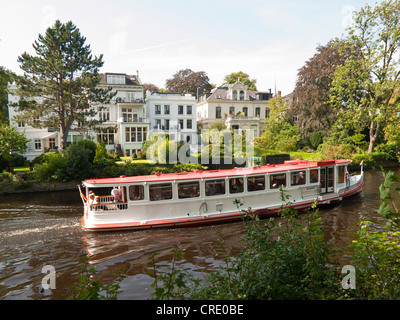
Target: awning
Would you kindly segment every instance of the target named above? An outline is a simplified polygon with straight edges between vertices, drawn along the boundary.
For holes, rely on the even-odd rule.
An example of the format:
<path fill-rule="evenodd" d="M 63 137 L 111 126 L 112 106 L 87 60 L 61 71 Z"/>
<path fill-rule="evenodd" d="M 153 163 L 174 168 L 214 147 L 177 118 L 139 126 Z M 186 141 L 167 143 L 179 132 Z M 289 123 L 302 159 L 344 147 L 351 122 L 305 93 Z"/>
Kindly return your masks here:
<path fill-rule="evenodd" d="M 42 140 L 51 138 L 56 137 L 58 136 L 58 132 L 53 132 L 55 133 L 52 133 L 40 138 Z"/>

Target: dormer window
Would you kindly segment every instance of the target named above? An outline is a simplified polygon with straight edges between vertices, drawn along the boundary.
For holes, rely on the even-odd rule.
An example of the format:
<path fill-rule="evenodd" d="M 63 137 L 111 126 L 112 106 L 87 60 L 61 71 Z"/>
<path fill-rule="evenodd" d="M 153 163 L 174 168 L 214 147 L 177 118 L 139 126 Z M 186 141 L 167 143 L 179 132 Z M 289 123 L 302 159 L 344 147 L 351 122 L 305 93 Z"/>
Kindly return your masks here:
<path fill-rule="evenodd" d="M 232 95 L 232 99 L 235 100 L 237 100 L 237 92 L 238 91 L 234 90 Z"/>
<path fill-rule="evenodd" d="M 117 75 L 107 74 L 107 84 L 125 84 L 125 75 Z"/>
<path fill-rule="evenodd" d="M 244 100 L 244 91 L 240 91 L 240 100 Z"/>

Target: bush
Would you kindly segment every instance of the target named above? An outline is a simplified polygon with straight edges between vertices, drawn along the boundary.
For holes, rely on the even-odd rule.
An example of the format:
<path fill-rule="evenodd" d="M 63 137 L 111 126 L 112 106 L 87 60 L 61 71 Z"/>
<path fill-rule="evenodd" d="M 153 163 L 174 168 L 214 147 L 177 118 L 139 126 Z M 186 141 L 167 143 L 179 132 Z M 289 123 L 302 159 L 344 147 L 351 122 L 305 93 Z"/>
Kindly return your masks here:
<path fill-rule="evenodd" d="M 391 165 L 393 164 L 397 164 L 397 160 L 393 160 L 393 157 L 389 154 L 385 152 L 374 152 L 370 153 L 354 155 L 352 157 L 353 162 L 349 168 L 353 169 L 357 168 L 361 162 L 362 160 L 363 162 L 365 170 L 366 169 L 374 169 L 382 167 L 386 167 Z"/>
<path fill-rule="evenodd" d="M 66 158 L 60 154 L 54 153 L 47 153 L 43 155 L 43 164 L 36 164 L 34 167 L 34 176 L 36 180 L 43 181 L 52 181 L 65 182 L 69 180 L 69 178 L 66 173 L 67 167 L 68 166 Z"/>

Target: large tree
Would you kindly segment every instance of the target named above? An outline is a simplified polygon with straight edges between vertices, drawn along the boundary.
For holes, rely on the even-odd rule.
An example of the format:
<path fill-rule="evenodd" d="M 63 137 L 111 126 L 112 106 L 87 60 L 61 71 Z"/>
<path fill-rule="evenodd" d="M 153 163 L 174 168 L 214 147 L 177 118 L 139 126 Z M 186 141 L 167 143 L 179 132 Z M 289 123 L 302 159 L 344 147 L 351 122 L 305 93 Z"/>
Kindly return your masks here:
<path fill-rule="evenodd" d="M 211 90 L 213 86 L 209 83 L 209 79 L 206 73 L 203 71 L 194 72 L 193 70 L 189 69 L 182 69 L 173 75 L 173 77 L 167 80 L 165 85 L 168 92 L 171 92 L 185 94 L 189 93 L 193 95 L 193 96 L 197 96 L 197 89 L 200 88 L 207 92 Z"/>
<path fill-rule="evenodd" d="M 53 26 L 47 29 L 45 35 L 40 35 L 33 45 L 36 55 L 31 55 L 25 52 L 18 59 L 21 68 L 24 72 L 23 76 L 18 77 L 17 83 L 19 87 L 18 93 L 22 98 L 19 104 L 20 115 L 15 120 L 23 121 L 35 127 L 54 127 L 59 129 L 62 149 L 66 147 L 67 137 L 73 122 L 95 114 L 93 106 L 97 103 L 101 104 L 108 103 L 112 97 L 111 89 L 97 89 L 100 79 L 98 71 L 103 66 L 102 55 L 93 57 L 91 52 L 90 45 L 85 44 L 86 38 L 82 36 L 79 30 L 71 21 L 64 24 L 57 20 Z"/>
<path fill-rule="evenodd" d="M 227 75 L 224 79 L 222 86 L 224 86 L 228 84 L 233 84 L 239 81 L 243 83 L 248 86 L 248 89 L 253 91 L 257 91 L 256 83 L 256 79 L 250 79 L 250 75 L 241 71 L 237 71 L 239 72 L 234 72 Z"/>
<path fill-rule="evenodd" d="M 343 53 L 339 53 L 340 42 L 335 41 L 331 41 L 324 46 L 319 45 L 314 56 L 308 60 L 302 68 L 298 71 L 296 84 L 294 92 L 294 99 L 291 111 L 292 115 L 297 115 L 298 125 L 303 138 L 308 138 L 315 132 L 321 132 L 323 136 L 326 136 L 337 119 L 337 110 L 333 108 L 329 105 L 329 101 L 332 76 L 338 65 L 343 65 L 351 53 L 346 49 Z"/>
<path fill-rule="evenodd" d="M 400 61 L 399 57 L 400 41 L 400 0 L 382 2 L 374 8 L 367 5 L 354 14 L 354 23 L 348 28 L 345 40 L 349 49 L 353 48 L 359 55 L 352 55 L 343 66 L 337 68 L 332 81 L 331 98 L 331 105 L 338 109 L 339 122 L 359 132 L 365 128 L 369 128 L 369 153 L 373 151 L 384 127 L 386 127 L 395 114 L 399 111 L 400 96 L 395 94 L 400 86 Z"/>
<path fill-rule="evenodd" d="M 8 123 L 8 93 L 7 88 L 8 84 L 12 82 L 14 76 L 12 72 L 0 66 L 0 124 L 4 123 L 4 124 Z"/>

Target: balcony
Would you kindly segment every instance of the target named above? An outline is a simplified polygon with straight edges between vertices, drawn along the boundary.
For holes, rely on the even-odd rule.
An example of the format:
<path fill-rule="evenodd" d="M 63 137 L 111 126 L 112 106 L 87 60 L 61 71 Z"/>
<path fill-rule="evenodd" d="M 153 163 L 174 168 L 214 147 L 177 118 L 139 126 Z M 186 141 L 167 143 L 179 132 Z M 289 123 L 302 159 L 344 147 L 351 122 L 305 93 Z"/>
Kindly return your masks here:
<path fill-rule="evenodd" d="M 122 103 L 131 104 L 143 104 L 145 103 L 144 99 L 136 99 L 120 98 L 121 97 L 115 99 L 115 101 L 116 104 Z"/>

